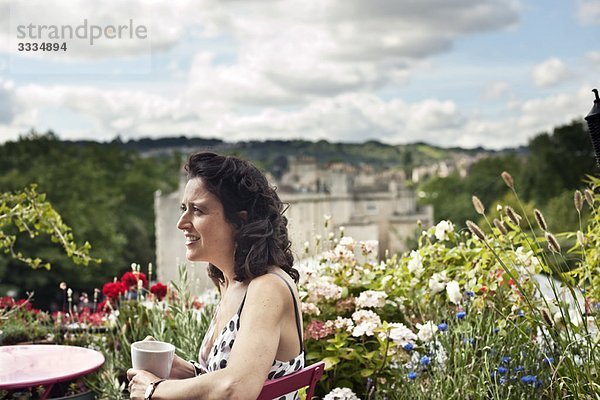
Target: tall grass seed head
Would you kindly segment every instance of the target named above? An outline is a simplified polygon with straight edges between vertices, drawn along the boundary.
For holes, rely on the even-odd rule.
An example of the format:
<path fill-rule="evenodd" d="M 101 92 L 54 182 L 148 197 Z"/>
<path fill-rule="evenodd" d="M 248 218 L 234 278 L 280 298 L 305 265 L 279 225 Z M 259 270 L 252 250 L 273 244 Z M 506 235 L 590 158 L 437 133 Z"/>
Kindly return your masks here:
<path fill-rule="evenodd" d="M 586 240 L 584 234 L 579 229 L 577 232 L 577 240 L 580 246 L 583 247 L 585 246 Z"/>
<path fill-rule="evenodd" d="M 544 217 L 542 213 L 538 208 L 534 209 L 534 215 L 539 227 L 544 231 L 548 231 L 548 227 Z"/>
<path fill-rule="evenodd" d="M 485 208 L 483 204 L 479 198 L 477 196 L 473 195 L 472 198 L 472 202 L 475 210 L 478 214 L 483 215 L 484 215 L 485 211 Z"/>
<path fill-rule="evenodd" d="M 503 171 L 501 174 L 501 176 L 507 186 L 512 190 L 514 190 L 514 181 L 512 177 L 507 171 Z"/>
<path fill-rule="evenodd" d="M 577 189 L 574 193 L 574 205 L 578 212 L 580 212 L 583 207 L 583 200 L 582 193 L 578 190 Z"/>
<path fill-rule="evenodd" d="M 505 211 L 512 223 L 518 226 L 520 225 L 521 216 L 515 212 L 513 208 L 509 206 L 505 206 Z"/>
<path fill-rule="evenodd" d="M 499 230 L 502 235 L 507 235 L 508 232 L 504 224 L 504 222 L 496 218 L 493 221 L 494 226 Z"/>
<path fill-rule="evenodd" d="M 466 224 L 471 233 L 478 237 L 480 239 L 485 241 L 485 236 L 483 232 L 473 221 L 468 220 L 467 219 Z"/>
<path fill-rule="evenodd" d="M 557 253 L 561 253 L 561 248 L 556 238 L 553 234 L 549 232 L 545 232 L 545 237 L 548 243 L 548 247 L 550 251 Z"/>
<path fill-rule="evenodd" d="M 590 208 L 593 208 L 594 200 L 594 196 L 593 192 L 589 189 L 585 189 L 584 194 L 585 199 L 588 204 Z"/>

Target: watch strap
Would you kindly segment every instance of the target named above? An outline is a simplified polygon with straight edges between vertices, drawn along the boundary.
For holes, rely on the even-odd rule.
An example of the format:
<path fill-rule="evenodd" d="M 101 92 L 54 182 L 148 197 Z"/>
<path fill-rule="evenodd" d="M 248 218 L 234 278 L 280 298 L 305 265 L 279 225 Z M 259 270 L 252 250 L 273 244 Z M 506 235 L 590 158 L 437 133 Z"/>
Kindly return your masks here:
<path fill-rule="evenodd" d="M 166 380 L 166 379 L 162 378 L 164 379 L 159 379 L 153 382 L 151 382 L 149 386 L 146 390 L 144 400 L 151 400 L 152 396 L 158 385 Z"/>

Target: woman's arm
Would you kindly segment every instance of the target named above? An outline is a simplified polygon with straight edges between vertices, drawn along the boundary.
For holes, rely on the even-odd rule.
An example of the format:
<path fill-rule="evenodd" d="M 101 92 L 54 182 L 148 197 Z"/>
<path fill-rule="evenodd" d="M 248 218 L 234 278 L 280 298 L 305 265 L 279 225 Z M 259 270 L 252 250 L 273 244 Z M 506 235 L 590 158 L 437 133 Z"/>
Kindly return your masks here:
<path fill-rule="evenodd" d="M 240 323 L 240 327 L 226 368 L 188 379 L 166 381 L 158 385 L 152 397 L 153 400 L 182 400 L 186 399 L 219 400 L 225 399 L 238 400 L 255 400 L 261 390 L 278 351 L 282 320 L 289 308 L 286 300 L 289 300 L 289 291 L 278 277 L 269 274 L 255 278 L 249 285 Z M 148 385 L 158 378 L 144 371 L 129 370 L 127 375 L 134 378 L 131 387 L 132 399 L 143 399 L 143 393 Z"/>

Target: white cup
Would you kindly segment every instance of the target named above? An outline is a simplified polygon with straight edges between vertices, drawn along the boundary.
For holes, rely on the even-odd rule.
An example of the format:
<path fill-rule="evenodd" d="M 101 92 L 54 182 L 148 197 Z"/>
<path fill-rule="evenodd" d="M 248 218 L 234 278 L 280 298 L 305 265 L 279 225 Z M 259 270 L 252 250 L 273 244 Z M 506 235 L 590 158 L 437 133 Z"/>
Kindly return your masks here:
<path fill-rule="evenodd" d="M 140 341 L 132 343 L 131 350 L 132 365 L 134 369 L 140 369 L 148 371 L 160 378 L 167 378 L 169 377 L 175 353 L 175 346 L 169 343 L 157 341 Z"/>

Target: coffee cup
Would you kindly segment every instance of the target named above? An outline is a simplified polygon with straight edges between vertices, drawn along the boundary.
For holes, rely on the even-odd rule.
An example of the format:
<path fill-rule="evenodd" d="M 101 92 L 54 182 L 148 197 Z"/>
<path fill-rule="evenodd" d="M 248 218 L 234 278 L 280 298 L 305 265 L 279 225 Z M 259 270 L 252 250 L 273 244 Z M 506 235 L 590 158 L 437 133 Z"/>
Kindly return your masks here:
<path fill-rule="evenodd" d="M 139 369 L 148 371 L 160 378 L 167 378 L 169 377 L 175 353 L 175 346 L 169 343 L 158 341 L 140 341 L 132 343 L 131 350 L 132 365 L 134 369 Z"/>

